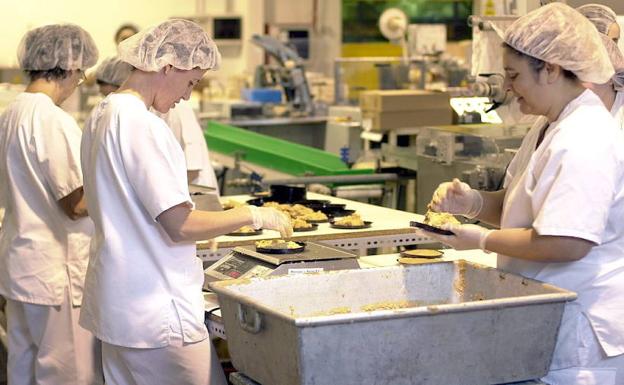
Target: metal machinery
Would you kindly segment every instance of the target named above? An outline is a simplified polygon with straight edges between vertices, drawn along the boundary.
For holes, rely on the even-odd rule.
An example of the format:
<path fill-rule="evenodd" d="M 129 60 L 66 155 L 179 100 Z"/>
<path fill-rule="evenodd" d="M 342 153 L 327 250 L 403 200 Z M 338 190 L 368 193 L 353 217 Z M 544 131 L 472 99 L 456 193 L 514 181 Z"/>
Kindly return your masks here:
<path fill-rule="evenodd" d="M 441 183 L 458 177 L 474 188 L 484 190 L 496 190 L 501 188 L 506 168 L 530 126 L 524 125 L 511 126 L 478 124 L 478 125 L 444 126 L 422 128 L 416 139 L 415 154 L 413 147 L 409 153 L 397 151 L 401 148 L 395 148 L 394 153 L 399 163 L 410 165 L 406 160 L 410 160 L 417 165 L 418 170 L 416 191 L 417 212 L 426 213 L 428 203 L 435 189 Z"/>
<path fill-rule="evenodd" d="M 283 88 L 286 99 L 291 109 L 291 113 L 300 114 L 307 116 L 312 115 L 314 111 L 314 106 L 306 78 L 302 59 L 295 50 L 287 46 L 275 38 L 270 36 L 254 35 L 251 41 L 263 49 L 278 62 L 278 66 L 265 65 L 257 67 L 254 81 L 254 85 L 259 88 L 266 87 L 270 87 L 279 85 Z"/>
<path fill-rule="evenodd" d="M 359 265 L 356 259 L 356 254 L 334 247 L 319 243 L 307 242 L 303 251 L 291 254 L 274 254 L 257 252 L 254 245 L 235 247 L 225 256 L 205 270 L 205 283 L 206 289 L 209 282 L 228 279 L 249 278 L 253 277 L 315 272 L 319 272 L 328 270 L 358 269 Z"/>

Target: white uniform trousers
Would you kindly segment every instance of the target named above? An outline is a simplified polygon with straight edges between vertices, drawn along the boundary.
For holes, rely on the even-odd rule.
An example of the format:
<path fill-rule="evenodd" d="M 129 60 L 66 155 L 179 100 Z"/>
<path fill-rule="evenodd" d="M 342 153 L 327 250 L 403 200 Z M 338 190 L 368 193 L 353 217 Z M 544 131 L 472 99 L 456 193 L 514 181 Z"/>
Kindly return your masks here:
<path fill-rule="evenodd" d="M 8 385 L 90 385 L 103 384 L 100 344 L 89 331 L 82 328 L 78 323 L 80 308 L 72 306 L 68 290 L 66 290 L 64 302 L 59 306 L 36 305 L 8 299 L 6 309 L 8 336 Z"/>
<path fill-rule="evenodd" d="M 107 385 L 227 385 L 225 377 L 214 348 L 209 338 L 195 343 L 184 343 L 180 334 L 172 331 L 169 345 L 162 348 L 152 348 L 144 349 L 123 347 L 102 342 L 102 353 L 104 373 Z"/>
<path fill-rule="evenodd" d="M 549 385 L 624 385 L 624 355 L 609 357 L 606 356 L 595 335 L 588 320 L 584 314 L 579 314 L 580 322 L 578 330 L 578 337 L 579 345 L 577 349 L 579 366 L 559 369 L 550 371 L 542 380 Z"/>

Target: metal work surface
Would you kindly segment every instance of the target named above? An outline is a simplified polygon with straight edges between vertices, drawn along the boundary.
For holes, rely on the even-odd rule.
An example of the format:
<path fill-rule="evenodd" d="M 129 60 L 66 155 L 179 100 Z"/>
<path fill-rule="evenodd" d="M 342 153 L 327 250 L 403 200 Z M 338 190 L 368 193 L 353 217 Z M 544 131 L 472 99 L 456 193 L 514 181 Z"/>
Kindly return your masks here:
<path fill-rule="evenodd" d="M 331 228 L 328 223 L 321 223 L 316 231 L 294 233 L 291 240 L 298 241 L 315 241 L 350 250 L 357 250 L 360 256 L 366 254 L 366 249 L 427 243 L 432 241 L 428 238 L 416 235 L 413 228 L 409 226 L 409 221 L 422 221 L 425 217 L 419 214 L 406 212 L 344 199 L 308 192 L 307 199 L 330 200 L 330 203 L 345 204 L 347 209 L 356 210 L 364 220 L 372 221 L 371 227 L 364 229 L 339 229 Z M 216 238 L 219 249 L 215 252 L 211 251 L 207 242 L 197 242 L 197 255 L 204 261 L 214 260 L 224 256 L 234 247 L 254 244 L 258 240 L 281 238 L 277 231 L 266 230 L 261 235 L 247 236 L 249 237 L 221 236 Z M 222 197 L 222 201 L 230 200 L 245 202 L 253 197 L 244 195 Z"/>
<path fill-rule="evenodd" d="M 539 378 L 547 373 L 565 303 L 576 298 L 574 293 L 487 267 L 462 261 L 431 263 L 411 266 L 356 270 L 212 283 L 211 287 L 218 295 L 233 363 L 238 370 L 262 384 L 280 385 L 303 384 L 375 384 L 472 385 L 497 384 Z"/>

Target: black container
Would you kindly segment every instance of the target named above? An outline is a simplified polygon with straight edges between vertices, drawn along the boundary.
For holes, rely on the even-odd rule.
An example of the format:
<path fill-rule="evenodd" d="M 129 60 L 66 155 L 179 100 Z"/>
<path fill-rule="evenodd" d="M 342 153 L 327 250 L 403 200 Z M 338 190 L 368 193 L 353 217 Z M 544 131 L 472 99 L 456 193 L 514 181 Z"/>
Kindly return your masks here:
<path fill-rule="evenodd" d="M 292 203 L 306 199 L 306 191 L 305 187 L 286 185 L 270 185 L 271 199 L 280 203 Z"/>

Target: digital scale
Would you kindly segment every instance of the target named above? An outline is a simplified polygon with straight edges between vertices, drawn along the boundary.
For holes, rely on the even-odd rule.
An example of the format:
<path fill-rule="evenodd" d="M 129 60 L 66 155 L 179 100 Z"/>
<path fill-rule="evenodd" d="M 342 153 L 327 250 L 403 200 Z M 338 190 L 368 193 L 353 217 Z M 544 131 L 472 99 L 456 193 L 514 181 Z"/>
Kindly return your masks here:
<path fill-rule="evenodd" d="M 212 281 L 243 278 L 248 278 L 273 275 L 279 275 L 349 269 L 360 269 L 357 260 L 357 255 L 346 250 L 314 242 L 307 242 L 303 251 L 290 254 L 257 253 L 255 245 L 235 247 L 225 256 L 205 270 L 205 286 L 207 290 L 207 283 Z"/>

